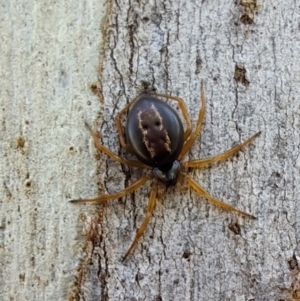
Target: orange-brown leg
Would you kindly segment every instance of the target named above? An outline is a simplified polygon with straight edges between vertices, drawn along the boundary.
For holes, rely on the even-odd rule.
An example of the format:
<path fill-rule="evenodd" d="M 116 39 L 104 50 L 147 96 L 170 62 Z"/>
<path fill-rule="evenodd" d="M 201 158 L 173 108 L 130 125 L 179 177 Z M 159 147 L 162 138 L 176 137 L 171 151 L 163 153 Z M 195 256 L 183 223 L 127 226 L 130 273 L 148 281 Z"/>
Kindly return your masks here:
<path fill-rule="evenodd" d="M 148 224 L 153 212 L 155 205 L 156 201 L 156 197 L 158 188 L 156 182 L 152 187 L 150 194 L 149 202 L 148 203 L 147 212 L 143 222 L 140 227 L 136 234 L 135 238 L 130 247 L 126 253 L 123 259 L 124 261 L 137 243 L 140 237 L 141 237 L 145 230 Z"/>
<path fill-rule="evenodd" d="M 91 129 L 88 124 L 85 123 L 86 128 L 88 129 L 94 141 L 96 147 L 101 151 L 107 155 L 114 160 L 120 163 L 125 164 L 129 166 L 143 168 L 150 168 L 150 167 L 136 160 L 129 160 L 122 158 L 118 156 L 112 152 L 107 148 L 100 144 L 99 139 L 99 138 L 95 132 L 91 130 Z"/>
<path fill-rule="evenodd" d="M 146 176 L 143 176 L 132 184 L 123 190 L 117 193 L 112 194 L 108 195 L 105 195 L 90 199 L 82 199 L 72 200 L 69 202 L 76 203 L 101 203 L 114 199 L 118 199 L 127 194 L 131 193 L 143 185 L 153 177 L 149 176 L 145 175 Z"/>
<path fill-rule="evenodd" d="M 223 209 L 230 211 L 238 212 L 239 213 L 249 217 L 255 219 L 255 217 L 249 214 L 235 208 L 213 197 L 209 194 L 196 182 L 190 177 L 186 175 L 185 174 L 185 179 L 188 185 L 189 186 L 194 189 L 197 193 L 199 195 L 205 198 L 210 202 L 215 205 L 222 208 Z"/>
<path fill-rule="evenodd" d="M 131 152 L 130 148 L 126 143 L 122 127 L 121 118 L 123 114 L 127 112 L 130 107 L 139 97 L 139 96 L 135 98 L 126 105 L 115 118 L 115 122 L 119 137 L 119 140 L 121 145 L 126 151 Z"/>
<path fill-rule="evenodd" d="M 190 135 L 188 140 L 185 143 L 180 154 L 178 159 L 179 161 L 184 157 L 187 152 L 192 146 L 195 141 L 201 130 L 202 125 L 204 117 L 205 111 L 205 100 L 204 91 L 203 82 L 201 82 L 201 108 L 199 112 L 198 119 L 195 131 Z"/>
<path fill-rule="evenodd" d="M 201 168 L 205 167 L 210 164 L 224 160 L 231 156 L 240 150 L 246 145 L 248 144 L 261 134 L 261 132 L 259 132 L 254 135 L 242 143 L 230 149 L 219 155 L 212 157 L 202 159 L 192 160 L 181 164 L 185 168 Z"/>
<path fill-rule="evenodd" d="M 188 187 L 185 182 L 185 175 L 184 173 L 180 173 L 178 176 L 177 181 L 175 187 L 179 189 L 180 191 L 185 192 L 188 190 Z"/>

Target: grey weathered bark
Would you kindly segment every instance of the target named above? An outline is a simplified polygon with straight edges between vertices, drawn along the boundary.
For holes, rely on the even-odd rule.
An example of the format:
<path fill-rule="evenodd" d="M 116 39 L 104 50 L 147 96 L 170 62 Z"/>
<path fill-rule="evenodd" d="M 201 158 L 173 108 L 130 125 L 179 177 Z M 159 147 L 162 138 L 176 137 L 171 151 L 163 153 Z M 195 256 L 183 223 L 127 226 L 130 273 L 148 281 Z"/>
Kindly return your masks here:
<path fill-rule="evenodd" d="M 300 37 L 299 28 L 300 6 L 293 0 L 266 2 L 252 0 L 236 2 L 230 1 L 162 1 L 109 2 L 105 19 L 102 23 L 103 4 L 91 2 L 71 7 L 69 3 L 40 5 L 31 3 L 6 5 L 1 16 L 1 142 L 1 251 L 0 296 L 1 300 L 113 300 L 300 300 L 299 267 L 299 150 L 300 104 L 298 97 Z M 260 130 L 263 134 L 231 160 L 215 165 L 208 169 L 191 172 L 192 176 L 213 195 L 257 217 L 254 221 L 235 214 L 222 211 L 195 195 L 192 191 L 182 192 L 171 189 L 158 199 L 154 213 L 146 232 L 126 262 L 120 262 L 144 217 L 149 193 L 149 185 L 118 201 L 111 201 L 106 206 L 72 205 L 67 202 L 70 198 L 91 197 L 100 193 L 112 193 L 125 187 L 141 175 L 141 171 L 122 166 L 103 155 L 98 156 L 82 121 L 86 121 L 102 132 L 102 143 L 119 155 L 126 155 L 120 148 L 113 120 L 119 110 L 146 86 L 159 92 L 177 95 L 184 99 L 194 124 L 199 110 L 199 90 L 201 79 L 205 84 L 207 110 L 202 133 L 189 154 L 190 159 L 218 154 Z M 86 89 L 95 81 L 98 64 L 102 104 Z M 83 224 L 85 237 L 80 236 Z"/>
<path fill-rule="evenodd" d="M 82 239 L 80 213 L 84 208 L 70 206 L 68 200 L 80 191 L 82 194 L 96 193 L 96 174 L 94 158 L 88 152 L 89 138 L 84 128 L 84 121 L 91 123 L 95 120 L 99 107 L 98 98 L 91 93 L 89 87 L 97 78 L 99 58 L 99 47 L 101 40 L 100 25 L 105 13 L 104 1 L 79 1 L 78 3 L 70 1 L 2 1 L 0 12 L 1 41 L 0 68 L 1 91 L 0 130 L 0 209 L 0 300 L 67 300 L 72 290 L 83 253 L 84 239 Z"/>

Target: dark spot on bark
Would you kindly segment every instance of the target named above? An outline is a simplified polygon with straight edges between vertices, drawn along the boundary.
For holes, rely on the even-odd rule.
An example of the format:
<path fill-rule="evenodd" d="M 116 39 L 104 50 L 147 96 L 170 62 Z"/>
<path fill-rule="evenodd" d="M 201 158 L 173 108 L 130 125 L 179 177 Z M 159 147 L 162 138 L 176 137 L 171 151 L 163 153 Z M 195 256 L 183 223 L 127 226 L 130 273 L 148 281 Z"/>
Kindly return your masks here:
<path fill-rule="evenodd" d="M 295 254 L 293 256 L 288 262 L 289 267 L 291 270 L 298 269 L 298 264 Z"/>
<path fill-rule="evenodd" d="M 143 92 L 147 94 L 147 93 L 156 92 L 157 89 L 149 82 L 147 81 L 143 81 L 142 79 L 141 84 L 142 87 L 141 92 Z"/>
<path fill-rule="evenodd" d="M 240 67 L 236 65 L 235 70 L 234 79 L 238 82 L 242 83 L 245 87 L 249 86 L 250 82 L 247 80 L 246 75 L 246 69 L 244 67 Z"/>
<path fill-rule="evenodd" d="M 182 258 L 187 259 L 185 260 L 190 261 L 190 259 L 191 253 L 189 252 L 184 252 L 182 256 Z"/>
<path fill-rule="evenodd" d="M 241 234 L 241 229 L 238 223 L 234 222 L 232 223 L 228 226 L 229 230 L 231 230 L 234 234 L 239 235 Z"/>
<path fill-rule="evenodd" d="M 24 138 L 20 136 L 19 138 L 18 136 L 17 143 L 17 147 L 19 148 L 23 148 L 25 145 L 25 139 Z"/>
<path fill-rule="evenodd" d="M 23 273 L 24 274 L 19 274 L 19 278 L 20 282 L 24 282 L 25 280 L 25 274 Z"/>
<path fill-rule="evenodd" d="M 295 299 L 295 301 L 300 299 L 300 289 L 295 289 L 297 290 L 293 291 L 292 295 L 293 299 L 294 301 Z"/>
<path fill-rule="evenodd" d="M 243 14 L 240 19 L 241 22 L 246 25 L 250 25 L 253 24 L 253 18 L 251 17 L 247 14 Z"/>
<path fill-rule="evenodd" d="M 199 74 L 201 71 L 203 63 L 202 59 L 199 57 L 197 57 L 196 62 L 196 67 L 195 74 Z"/>

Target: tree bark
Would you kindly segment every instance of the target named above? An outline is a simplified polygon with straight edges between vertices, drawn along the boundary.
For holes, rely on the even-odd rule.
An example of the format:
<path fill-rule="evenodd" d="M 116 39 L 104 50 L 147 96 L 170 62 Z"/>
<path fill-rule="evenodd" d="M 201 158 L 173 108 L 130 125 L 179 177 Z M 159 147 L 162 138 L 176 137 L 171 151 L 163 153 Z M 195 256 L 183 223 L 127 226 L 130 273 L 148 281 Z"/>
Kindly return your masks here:
<path fill-rule="evenodd" d="M 98 97 L 93 95 L 89 88 L 97 79 L 99 59 L 99 46 L 101 42 L 100 24 L 106 12 L 103 1 L 58 1 L 2 1 L 0 12 L 1 41 L 0 70 L 1 91 L 0 130 L 0 282 L 0 301 L 13 300 L 68 300 L 73 289 L 80 265 L 81 259 L 85 257 L 83 249 L 86 243 L 81 231 L 82 225 L 80 212 L 84 213 L 84 207 L 70 205 L 68 201 L 77 194 L 97 193 L 97 180 L 95 159 L 89 152 L 89 137 L 84 127 L 84 121 L 91 123 L 96 119 L 99 109 Z"/>
<path fill-rule="evenodd" d="M 300 300 L 299 266 L 299 190 L 300 184 L 299 127 L 299 28 L 300 6 L 294 1 L 263 2 L 258 0 L 222 1 L 111 1 L 107 3 L 105 19 L 103 3 L 84 2 L 71 8 L 69 3 L 40 5 L 31 3 L 6 6 L 1 21 L 2 32 L 1 81 L 1 192 L 0 299 L 7 300 L 162 300 L 248 300 Z M 205 85 L 206 111 L 202 132 L 187 157 L 191 159 L 209 157 L 223 152 L 259 131 L 262 135 L 231 159 L 202 170 L 194 170 L 188 173 L 212 195 L 241 210 L 256 216 L 255 220 L 219 209 L 190 190 L 169 189 L 158 198 L 154 212 L 146 231 L 125 262 L 121 261 L 145 216 L 151 185 L 146 185 L 132 194 L 104 205 L 78 205 L 67 203 L 71 199 L 93 197 L 97 195 L 114 193 L 126 187 L 142 175 L 142 170 L 122 165 L 97 152 L 88 132 L 83 125 L 85 121 L 101 133 L 101 143 L 120 156 L 131 158 L 120 146 L 114 121 L 115 116 L 127 103 L 145 89 L 181 97 L 185 102 L 194 126 L 200 109 L 200 81 Z M 87 90 L 90 85 L 100 101 Z"/>

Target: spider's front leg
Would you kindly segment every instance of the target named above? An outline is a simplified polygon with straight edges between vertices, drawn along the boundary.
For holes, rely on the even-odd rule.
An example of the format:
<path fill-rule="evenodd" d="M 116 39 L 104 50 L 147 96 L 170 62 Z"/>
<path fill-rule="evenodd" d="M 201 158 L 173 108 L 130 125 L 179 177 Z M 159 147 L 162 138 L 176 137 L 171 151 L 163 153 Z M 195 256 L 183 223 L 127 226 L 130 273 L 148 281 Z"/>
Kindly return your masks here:
<path fill-rule="evenodd" d="M 133 242 L 132 243 L 130 247 L 126 253 L 123 259 L 123 261 L 124 261 L 137 243 L 140 237 L 141 237 L 145 230 L 148 224 L 153 212 L 156 202 L 157 191 L 158 191 L 157 183 L 154 183 L 151 190 L 146 215 L 143 222 L 137 232 Z"/>
<path fill-rule="evenodd" d="M 192 146 L 195 141 L 201 130 L 202 125 L 205 113 L 205 98 L 204 91 L 203 82 L 201 82 L 201 108 L 199 112 L 198 119 L 195 131 L 190 135 L 187 138 L 178 159 L 179 161 L 182 159 Z"/>
<path fill-rule="evenodd" d="M 104 153 L 108 156 L 115 161 L 119 162 L 119 163 L 134 167 L 145 168 L 149 169 L 150 167 L 136 160 L 129 160 L 120 157 L 115 154 L 107 148 L 102 145 L 99 141 L 99 138 L 95 132 L 93 131 L 92 130 L 86 122 L 85 125 L 87 129 L 88 129 L 93 139 L 95 145 L 97 149 Z"/>
<path fill-rule="evenodd" d="M 115 120 L 116 127 L 118 132 L 120 144 L 127 152 L 132 152 L 130 148 L 126 142 L 126 140 L 123 132 L 121 119 L 123 114 L 127 113 L 130 107 L 139 97 L 139 96 L 135 98 L 126 105 L 116 117 Z"/>

